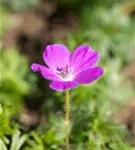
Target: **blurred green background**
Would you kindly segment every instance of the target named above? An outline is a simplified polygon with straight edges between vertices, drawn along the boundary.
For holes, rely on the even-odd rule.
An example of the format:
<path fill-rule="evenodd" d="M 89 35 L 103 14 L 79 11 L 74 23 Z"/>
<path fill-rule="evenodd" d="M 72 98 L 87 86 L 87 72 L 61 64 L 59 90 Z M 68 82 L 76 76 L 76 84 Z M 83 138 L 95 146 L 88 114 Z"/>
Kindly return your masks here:
<path fill-rule="evenodd" d="M 48 88 L 48 81 L 45 81 L 39 74 L 35 74 L 31 71 L 30 67 L 33 62 L 44 63 L 42 59 L 42 54 L 45 46 L 51 43 L 61 43 L 67 45 L 72 52 L 78 45 L 85 44 L 91 45 L 95 50 L 99 51 L 101 58 L 100 65 L 104 66 L 105 72 L 104 77 L 96 83 L 88 86 L 82 86 L 70 92 L 71 96 L 71 108 L 70 145 L 72 150 L 135 150 L 135 23 L 135 1 L 129 0 L 76 0 L 11 0 L 0 0 L 0 150 L 65 150 L 64 144 L 65 134 L 64 130 L 65 100 L 65 93 L 60 93 L 53 91 Z"/>

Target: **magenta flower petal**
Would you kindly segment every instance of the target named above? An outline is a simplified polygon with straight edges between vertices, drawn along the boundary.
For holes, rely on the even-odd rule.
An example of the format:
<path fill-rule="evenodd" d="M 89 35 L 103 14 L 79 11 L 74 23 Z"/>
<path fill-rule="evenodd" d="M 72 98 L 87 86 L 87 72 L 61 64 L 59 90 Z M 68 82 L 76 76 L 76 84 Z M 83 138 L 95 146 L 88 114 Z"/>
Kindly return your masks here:
<path fill-rule="evenodd" d="M 40 72 L 42 76 L 46 79 L 50 80 L 54 81 L 52 80 L 58 81 L 61 79 L 52 71 L 48 68 L 44 66 L 34 63 L 33 63 L 31 67 L 31 69 L 35 72 Z"/>
<path fill-rule="evenodd" d="M 82 45 L 84 46 L 79 46 L 71 56 L 70 61 L 70 66 L 71 66 L 76 69 L 74 70 L 77 72 L 79 72 L 86 69 L 90 67 L 92 67 L 96 66 L 99 61 L 100 58 L 98 53 L 93 50 L 92 49 L 90 46 L 88 46 Z"/>
<path fill-rule="evenodd" d="M 70 52 L 67 47 L 61 44 L 55 44 L 53 45 L 48 45 L 46 48 L 43 56 L 44 60 L 48 66 L 54 70 L 56 70 L 58 66 L 60 68 L 64 67 L 69 64 Z"/>
<path fill-rule="evenodd" d="M 89 68 L 79 73 L 76 77 L 76 79 L 79 83 L 80 84 L 89 84 L 97 80 L 102 76 L 104 72 L 102 68 L 100 67 L 96 67 L 94 68 Z"/>
<path fill-rule="evenodd" d="M 31 68 L 35 72 L 40 72 L 42 76 L 46 79 L 50 80 L 53 82 L 50 84 L 50 88 L 55 90 L 58 91 L 64 91 L 68 89 L 73 89 L 77 87 L 81 84 L 88 84 L 93 82 L 99 79 L 103 74 L 103 69 L 100 67 L 96 67 L 97 63 L 98 63 L 100 58 L 98 53 L 93 50 L 90 46 L 86 46 L 84 45 L 77 48 L 74 53 L 70 54 L 70 52 L 67 47 L 61 44 L 52 44 L 54 45 L 49 45 L 47 46 L 43 56 L 44 60 L 46 63 L 48 67 L 37 64 L 33 64 Z"/>
<path fill-rule="evenodd" d="M 55 81 L 51 83 L 49 87 L 54 90 L 61 92 L 66 90 L 69 89 L 73 89 L 77 87 L 79 85 L 77 81 L 67 82 L 65 82 Z"/>

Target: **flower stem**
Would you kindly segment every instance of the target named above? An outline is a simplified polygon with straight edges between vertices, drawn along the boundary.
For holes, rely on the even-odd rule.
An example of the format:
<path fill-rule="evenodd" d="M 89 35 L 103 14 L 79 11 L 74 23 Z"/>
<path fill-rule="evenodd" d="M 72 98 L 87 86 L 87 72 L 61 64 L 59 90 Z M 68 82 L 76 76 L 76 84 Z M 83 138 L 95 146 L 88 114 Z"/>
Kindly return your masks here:
<path fill-rule="evenodd" d="M 69 90 L 66 90 L 66 108 L 65 106 L 66 112 L 65 120 L 65 124 L 66 138 L 66 150 L 70 150 L 69 141 L 69 100 L 70 102 Z"/>

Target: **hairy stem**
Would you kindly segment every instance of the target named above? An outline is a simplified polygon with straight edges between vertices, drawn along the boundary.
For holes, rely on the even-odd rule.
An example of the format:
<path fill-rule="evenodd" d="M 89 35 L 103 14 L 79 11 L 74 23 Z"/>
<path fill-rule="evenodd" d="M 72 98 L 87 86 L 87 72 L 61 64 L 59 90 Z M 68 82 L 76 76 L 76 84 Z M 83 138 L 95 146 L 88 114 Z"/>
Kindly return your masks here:
<path fill-rule="evenodd" d="M 66 150 L 70 150 L 69 141 L 69 100 L 70 102 L 69 90 L 66 90 L 66 108 L 65 106 L 66 110 L 65 123 L 66 139 Z"/>

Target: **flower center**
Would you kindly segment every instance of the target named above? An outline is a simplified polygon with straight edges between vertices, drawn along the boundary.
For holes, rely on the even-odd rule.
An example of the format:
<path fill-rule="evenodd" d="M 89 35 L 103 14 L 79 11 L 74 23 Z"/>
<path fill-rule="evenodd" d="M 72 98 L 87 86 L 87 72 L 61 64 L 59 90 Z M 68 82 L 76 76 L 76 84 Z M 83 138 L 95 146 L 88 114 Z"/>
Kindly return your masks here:
<path fill-rule="evenodd" d="M 57 73 L 60 77 L 62 80 L 67 81 L 72 81 L 73 79 L 73 75 L 71 70 L 67 64 L 66 66 L 61 68 L 57 67 L 57 71 L 59 71 Z"/>

